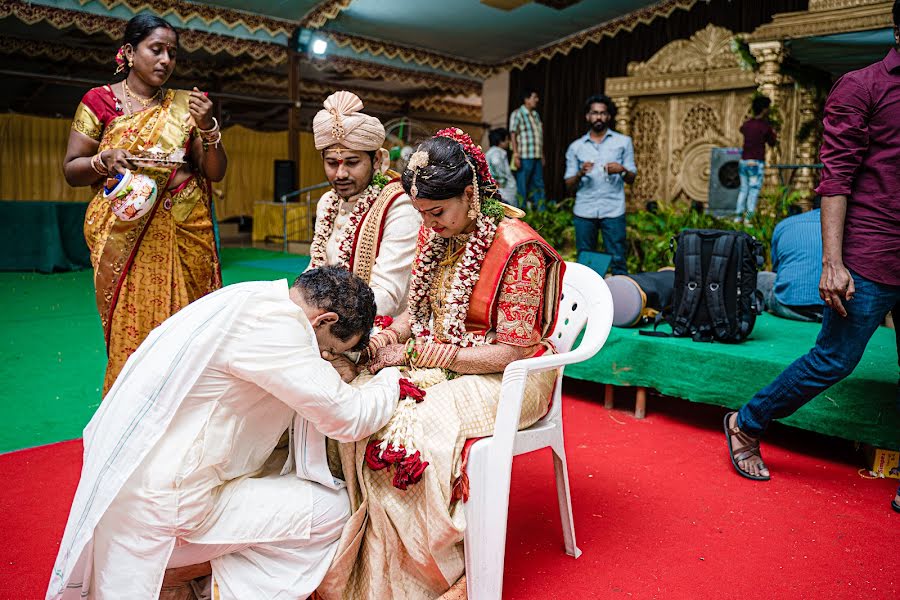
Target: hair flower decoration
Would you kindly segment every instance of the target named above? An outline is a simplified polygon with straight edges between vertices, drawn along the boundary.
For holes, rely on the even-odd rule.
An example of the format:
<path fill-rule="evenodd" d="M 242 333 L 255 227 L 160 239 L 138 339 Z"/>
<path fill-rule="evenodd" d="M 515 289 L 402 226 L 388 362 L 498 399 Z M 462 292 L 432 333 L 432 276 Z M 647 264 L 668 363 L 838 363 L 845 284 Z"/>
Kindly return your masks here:
<path fill-rule="evenodd" d="M 429 156 L 427 152 L 420 149 L 412 154 L 407 164 L 407 168 L 414 172 L 410 191 L 413 199 L 417 197 L 418 193 L 418 189 L 416 184 L 416 180 L 419 168 L 427 167 L 429 163 Z"/>

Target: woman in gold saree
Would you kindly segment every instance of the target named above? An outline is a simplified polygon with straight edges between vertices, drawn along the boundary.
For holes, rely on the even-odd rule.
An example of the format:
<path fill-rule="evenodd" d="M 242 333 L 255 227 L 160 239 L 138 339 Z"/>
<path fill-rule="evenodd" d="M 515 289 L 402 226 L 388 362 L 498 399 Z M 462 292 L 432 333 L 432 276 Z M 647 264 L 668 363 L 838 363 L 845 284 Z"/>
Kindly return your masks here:
<path fill-rule="evenodd" d="M 213 230 L 210 182 L 223 179 L 227 162 L 217 121 L 212 116 L 212 102 L 196 88 L 191 92 L 163 88 L 174 70 L 178 38 L 173 26 L 153 15 L 138 15 L 127 23 L 123 44 L 116 58 L 126 77 L 120 82 L 88 90 L 78 107 L 70 135 L 64 169 L 66 180 L 72 186 L 91 185 L 97 193 L 87 209 L 84 230 L 93 265 L 97 304 L 105 336 L 108 359 L 103 391 L 104 396 L 131 354 L 153 328 L 187 304 L 222 286 Z M 129 221 L 122 220 L 113 213 L 102 188 L 109 178 L 130 169 L 153 178 L 158 191 L 155 204 L 143 217 Z M 147 157 L 173 166 L 136 168 L 135 160 L 141 165 L 154 164 Z"/>
<path fill-rule="evenodd" d="M 333 565 L 318 591 L 325 599 L 432 599 L 447 593 L 464 595 L 464 549 L 467 442 L 492 433 L 504 368 L 511 362 L 553 350 L 547 339 L 556 321 L 564 263 L 550 245 L 525 223 L 507 215 L 516 210 L 502 205 L 482 151 L 459 129 L 446 129 L 418 147 L 402 176 L 403 185 L 424 218 L 413 268 L 408 311 L 372 339 L 367 353 L 371 356 L 370 371 L 397 364 L 410 369 L 409 379 L 425 389 L 425 398 L 416 404 L 416 391 L 408 393 L 389 424 L 369 440 L 340 446 L 340 462 L 354 511 L 344 531 Z M 556 375 L 551 372 L 533 376 L 528 382 L 519 425 L 525 428 L 546 414 Z"/>

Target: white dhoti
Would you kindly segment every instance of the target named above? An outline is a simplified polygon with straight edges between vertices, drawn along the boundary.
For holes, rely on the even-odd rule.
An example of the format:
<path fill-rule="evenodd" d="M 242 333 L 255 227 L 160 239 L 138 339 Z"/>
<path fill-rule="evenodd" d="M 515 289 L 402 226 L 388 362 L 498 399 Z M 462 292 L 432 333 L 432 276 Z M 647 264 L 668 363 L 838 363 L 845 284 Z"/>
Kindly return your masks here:
<path fill-rule="evenodd" d="M 333 366 L 321 359 L 314 330 L 299 305 L 291 301 L 286 281 L 236 284 L 187 306 L 156 329 L 133 355 L 86 430 L 83 471 L 47 593 L 48 600 L 157 599 L 167 567 L 210 562 L 221 600 L 298 599 L 310 595 L 321 581 L 350 511 L 344 483 L 331 477 L 325 450 L 325 436 L 344 441 L 364 438 L 387 423 L 397 403 L 399 373 L 396 369 L 358 389 L 343 383 Z M 291 455 L 273 450 L 287 429 L 293 433 Z"/>
<path fill-rule="evenodd" d="M 98 600 L 129 598 L 154 598 L 158 596 L 164 571 L 147 569 L 148 564 L 165 564 L 171 568 L 211 562 L 213 575 L 222 599 L 247 599 L 305 598 L 312 593 L 331 562 L 343 527 L 351 512 L 346 490 L 334 490 L 296 477 L 293 473 L 281 476 L 275 473 L 263 477 L 242 479 L 225 484 L 212 494 L 213 502 L 193 502 L 176 494 L 127 490 L 112 504 L 95 531 L 92 597 Z M 198 528 L 202 533 L 182 536 L 181 527 L 190 526 L 182 517 L 195 518 L 206 504 L 210 509 Z M 177 528 L 162 527 L 164 515 L 173 515 L 179 524 Z"/>

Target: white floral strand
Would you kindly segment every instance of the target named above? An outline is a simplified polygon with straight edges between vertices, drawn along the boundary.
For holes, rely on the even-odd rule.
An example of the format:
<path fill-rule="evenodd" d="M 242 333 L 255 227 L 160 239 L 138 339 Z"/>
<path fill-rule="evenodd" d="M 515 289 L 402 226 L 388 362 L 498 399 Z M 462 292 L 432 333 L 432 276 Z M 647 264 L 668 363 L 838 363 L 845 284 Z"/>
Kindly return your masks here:
<path fill-rule="evenodd" d="M 476 220 L 476 229 L 469 239 L 453 276 L 450 290 L 445 301 L 445 311 L 443 323 L 444 334 L 449 342 L 460 347 L 467 347 L 486 344 L 485 335 L 466 332 L 465 325 L 471 294 L 480 277 L 480 269 L 497 230 L 497 225 L 491 217 L 480 213 Z M 428 329 L 433 317 L 429 295 L 431 285 L 440 257 L 446 249 L 448 241 L 432 233 L 431 238 L 425 238 L 414 263 L 410 292 L 410 311 L 412 332 L 416 337 L 431 341 L 433 337 Z"/>
<path fill-rule="evenodd" d="M 423 390 L 448 380 L 446 371 L 441 368 L 424 368 L 422 369 L 414 369 L 407 372 L 406 376 L 414 385 Z"/>
<path fill-rule="evenodd" d="M 382 441 L 378 446 L 380 459 L 384 451 L 391 449 L 397 451 L 405 448 L 407 457 L 415 454 L 416 450 L 414 442 L 415 411 L 416 401 L 406 395 L 399 403 L 388 425 Z"/>
<path fill-rule="evenodd" d="M 358 199 L 338 242 L 338 254 L 335 264 L 349 269 L 357 230 L 365 215 L 377 200 L 382 190 L 380 186 L 373 184 L 365 189 Z M 314 269 L 328 263 L 326 250 L 328 240 L 332 233 L 341 199 L 337 194 L 332 194 L 333 201 L 326 207 L 324 216 L 316 225 L 313 241 L 310 248 L 311 262 Z"/>

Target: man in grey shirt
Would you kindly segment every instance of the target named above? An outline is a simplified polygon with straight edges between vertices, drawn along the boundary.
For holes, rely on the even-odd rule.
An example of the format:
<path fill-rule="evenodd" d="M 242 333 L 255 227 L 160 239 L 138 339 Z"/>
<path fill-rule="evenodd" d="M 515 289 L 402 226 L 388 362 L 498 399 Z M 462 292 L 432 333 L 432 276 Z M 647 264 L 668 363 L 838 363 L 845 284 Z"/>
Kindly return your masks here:
<path fill-rule="evenodd" d="M 490 147 L 486 153 L 489 170 L 496 182 L 504 202 L 513 206 L 517 206 L 517 182 L 510 169 L 509 158 L 507 151 L 510 143 L 510 136 L 507 129 L 501 127 L 489 130 L 489 139 Z"/>

